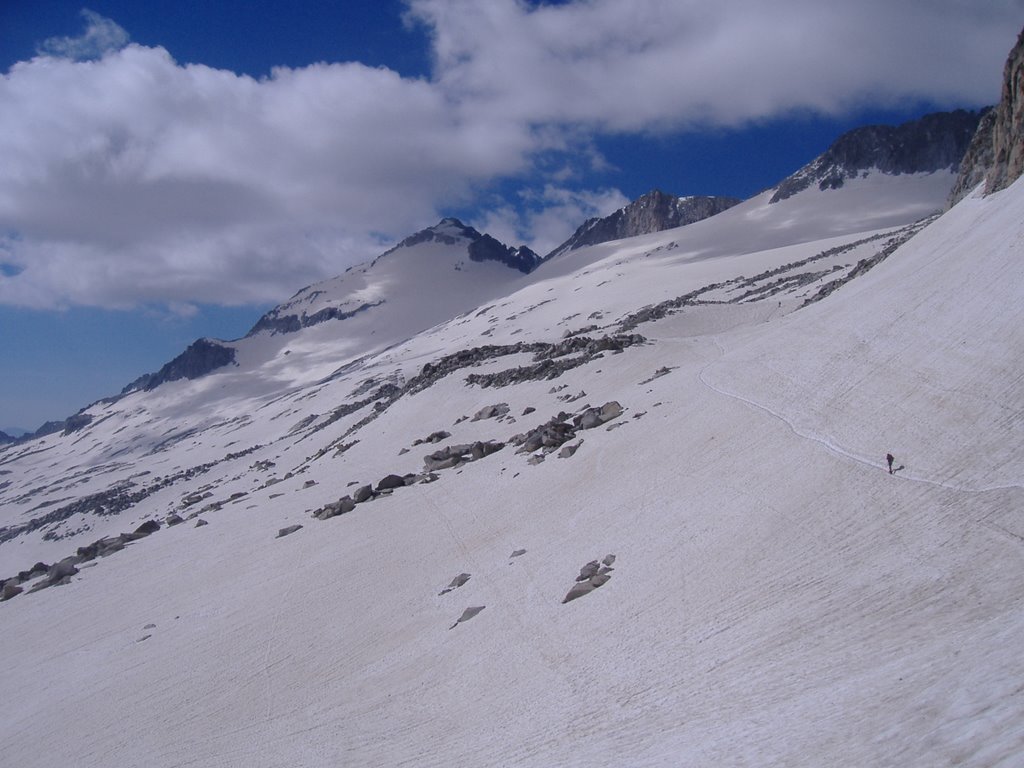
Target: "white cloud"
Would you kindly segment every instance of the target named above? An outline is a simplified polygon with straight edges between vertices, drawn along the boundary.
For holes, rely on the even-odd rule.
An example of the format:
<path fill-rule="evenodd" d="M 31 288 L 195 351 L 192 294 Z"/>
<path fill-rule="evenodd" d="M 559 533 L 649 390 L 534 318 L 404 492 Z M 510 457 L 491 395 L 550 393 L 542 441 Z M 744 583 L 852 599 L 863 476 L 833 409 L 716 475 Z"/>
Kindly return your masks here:
<path fill-rule="evenodd" d="M 82 9 L 81 13 L 86 23 L 85 31 L 79 37 L 52 37 L 42 42 L 37 48 L 38 54 L 61 57 L 79 61 L 98 59 L 107 53 L 124 47 L 130 40 L 128 33 L 115 22 L 88 9 Z"/>
<path fill-rule="evenodd" d="M 179 66 L 165 49 L 128 45 L 125 30 L 89 11 L 84 36 L 47 41 L 40 50 L 48 54 L 14 66 L 0 80 L 0 303 L 41 307 L 266 302 L 367 258 L 456 206 L 467 207 L 476 192 L 499 179 L 533 178 L 539 193 L 479 215 L 485 230 L 510 243 L 527 242 L 541 253 L 559 243 L 583 220 L 626 203 L 620 192 L 571 189 L 577 167 L 602 168 L 592 138 L 602 132 L 654 131 L 697 125 L 733 125 L 798 110 L 839 111 L 861 103 L 881 104 L 910 99 L 968 106 L 996 99 L 1003 60 L 1019 24 L 1024 0 L 873 0 L 843 4 L 814 1 L 576 0 L 555 5 L 528 4 L 519 0 L 411 0 L 409 15 L 432 35 L 436 64 L 431 79 L 403 78 L 393 71 L 350 63 L 277 70 L 261 80 L 199 65 Z"/>
<path fill-rule="evenodd" d="M 714 3 L 698 0 L 590 0 L 540 6 L 515 0 L 411 0 L 411 14 L 433 31 L 437 82 L 447 91 L 465 95 L 476 108 L 500 108 L 512 120 L 546 123 L 584 124 L 613 131 L 635 131 L 710 124 L 734 125 L 799 109 L 834 113 L 860 105 L 922 99 L 957 106 L 991 101 L 998 97 L 999 73 L 1024 13 L 1023 0 L 865 0 L 855 3 L 824 3 L 819 0 L 720 0 Z"/>
<path fill-rule="evenodd" d="M 549 184 L 539 191 L 525 189 L 520 192 L 520 205 L 515 206 L 507 204 L 482 212 L 473 224 L 478 229 L 489 233 L 501 241 L 511 245 L 525 244 L 543 257 L 566 240 L 587 219 L 606 216 L 629 203 L 629 199 L 618 189 L 576 190 Z"/>

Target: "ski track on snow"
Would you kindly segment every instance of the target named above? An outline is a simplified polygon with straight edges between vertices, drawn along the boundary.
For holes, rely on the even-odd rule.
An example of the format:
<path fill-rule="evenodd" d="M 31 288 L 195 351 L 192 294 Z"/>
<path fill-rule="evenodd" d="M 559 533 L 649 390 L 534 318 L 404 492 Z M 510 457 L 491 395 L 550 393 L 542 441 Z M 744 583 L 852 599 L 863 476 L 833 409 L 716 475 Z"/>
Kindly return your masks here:
<path fill-rule="evenodd" d="M 716 386 L 708 381 L 705 374 L 714 365 L 727 353 L 717 337 L 709 337 L 719 351 L 719 359 L 708 362 L 698 371 L 698 380 L 711 391 L 746 404 L 771 416 L 782 422 L 797 436 L 818 443 L 834 454 L 868 467 L 886 470 L 885 465 L 849 451 L 828 438 L 817 435 L 797 427 L 781 413 L 763 404 L 739 394 L 728 391 Z M 980 494 L 1005 490 L 1024 490 L 1024 486 L 1017 484 L 996 485 L 974 488 L 913 475 L 909 473 L 903 475 L 903 479 L 922 484 L 968 494 Z"/>

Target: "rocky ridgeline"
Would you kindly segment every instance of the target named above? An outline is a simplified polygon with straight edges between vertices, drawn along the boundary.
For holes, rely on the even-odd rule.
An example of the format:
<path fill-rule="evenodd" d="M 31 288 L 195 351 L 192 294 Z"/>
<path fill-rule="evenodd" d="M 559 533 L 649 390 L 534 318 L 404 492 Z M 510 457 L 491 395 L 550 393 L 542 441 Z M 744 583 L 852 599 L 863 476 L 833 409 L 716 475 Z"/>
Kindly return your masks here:
<path fill-rule="evenodd" d="M 890 175 L 931 172 L 946 169 L 957 170 L 971 142 L 983 113 L 956 109 L 952 112 L 934 113 L 898 126 L 867 126 L 844 133 L 820 156 L 780 183 L 769 203 L 780 202 L 814 185 L 823 190 L 841 188 L 846 181 L 868 171 L 877 170 Z"/>
<path fill-rule="evenodd" d="M 713 216 L 741 202 L 738 198 L 719 196 L 695 196 L 677 197 L 658 190 L 653 190 L 605 217 L 590 219 L 580 226 L 572 236 L 544 258 L 549 259 L 578 248 L 688 225 Z"/>
<path fill-rule="evenodd" d="M 860 260 L 853 268 L 840 277 L 821 286 L 817 292 L 805 300 L 801 307 L 807 306 L 821 300 L 850 281 L 864 274 L 887 258 L 912 237 L 934 220 L 934 216 L 914 224 L 899 231 L 892 237 L 888 239 L 883 247 L 873 255 Z"/>
<path fill-rule="evenodd" d="M 70 582 L 71 577 L 79 572 L 78 565 L 120 551 L 133 542 L 146 537 L 160 529 L 159 523 L 151 520 L 142 524 L 133 532 L 103 538 L 83 547 L 79 547 L 75 555 L 69 556 L 52 565 L 40 562 L 35 564 L 32 568 L 20 572 L 14 577 L 4 580 L 0 596 L 0 601 L 6 601 L 22 593 L 24 589 L 21 585 L 34 579 L 40 579 L 29 589 L 30 593 L 54 586 L 64 585 Z"/>
<path fill-rule="evenodd" d="M 585 336 L 573 336 L 553 345 L 546 345 L 534 354 L 534 364 L 526 366 L 520 366 L 491 374 L 469 374 L 466 379 L 467 383 L 485 388 L 492 387 L 503 387 L 531 381 L 549 380 L 557 378 L 565 372 L 589 363 L 605 352 L 620 353 L 630 346 L 646 343 L 646 338 L 638 334 L 621 334 L 614 336 L 606 336 L 596 339 Z"/>
<path fill-rule="evenodd" d="M 138 487 L 131 479 L 116 485 L 104 491 L 89 495 L 18 525 L 0 528 L 0 543 L 11 540 L 22 534 L 34 531 L 47 526 L 54 526 L 77 514 L 106 517 L 124 512 L 151 495 L 178 482 L 190 480 L 209 471 L 220 463 L 241 458 L 263 447 L 257 445 L 245 450 L 227 454 L 223 459 L 195 466 L 159 479 L 144 487 Z M 54 528 L 43 534 L 44 540 L 59 540 L 65 537 Z"/>

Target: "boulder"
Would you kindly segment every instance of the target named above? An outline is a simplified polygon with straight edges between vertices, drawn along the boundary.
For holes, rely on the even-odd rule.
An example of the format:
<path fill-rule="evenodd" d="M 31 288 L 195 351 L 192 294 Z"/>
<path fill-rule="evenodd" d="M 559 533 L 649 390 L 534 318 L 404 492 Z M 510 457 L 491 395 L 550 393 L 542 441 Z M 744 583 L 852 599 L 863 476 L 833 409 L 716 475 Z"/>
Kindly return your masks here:
<path fill-rule="evenodd" d="M 389 474 L 379 481 L 376 487 L 377 492 L 392 490 L 396 488 L 404 487 L 406 483 L 404 477 L 393 474 Z"/>
<path fill-rule="evenodd" d="M 374 493 L 371 485 L 367 485 L 360 486 L 352 495 L 353 501 L 358 504 L 372 499 Z"/>
<path fill-rule="evenodd" d="M 165 523 L 170 527 L 184 522 L 183 518 L 176 514 L 172 513 L 165 518 Z"/>
<path fill-rule="evenodd" d="M 598 573 L 600 566 L 599 561 L 595 560 L 588 563 L 580 569 L 580 572 L 576 579 L 577 582 L 588 580 L 593 576 Z"/>
<path fill-rule="evenodd" d="M 195 527 L 200 527 L 205 526 L 209 524 L 206 520 L 200 518 L 196 520 Z"/>
<path fill-rule="evenodd" d="M 18 579 L 10 579 L 3 583 L 2 591 L 0 591 L 0 601 L 6 601 L 22 593 L 23 589 L 18 583 Z"/>
<path fill-rule="evenodd" d="M 567 458 L 572 457 L 579 448 L 579 444 L 574 445 L 564 445 L 560 450 L 558 454 L 558 458 Z"/>
<path fill-rule="evenodd" d="M 325 505 L 315 512 L 313 516 L 317 519 L 322 520 L 326 520 L 336 516 L 348 513 L 355 509 L 356 503 L 350 496 L 347 495 L 334 502 Z"/>
<path fill-rule="evenodd" d="M 279 538 L 290 535 L 303 527 L 301 524 L 295 524 L 280 529 L 276 537 L 274 538 Z"/>
<path fill-rule="evenodd" d="M 471 420 L 476 421 L 498 417 L 508 414 L 510 409 L 508 403 L 501 403 L 493 405 L 486 406 L 477 411 L 474 415 Z"/>
<path fill-rule="evenodd" d="M 136 528 L 136 529 L 133 533 L 137 536 L 142 537 L 147 536 L 159 530 L 161 525 L 155 520 L 148 520 Z"/>
<path fill-rule="evenodd" d="M 488 441 L 484 442 L 478 441 L 471 445 L 471 458 L 475 461 L 486 457 L 495 453 L 505 447 L 505 444 L 493 441 Z"/>

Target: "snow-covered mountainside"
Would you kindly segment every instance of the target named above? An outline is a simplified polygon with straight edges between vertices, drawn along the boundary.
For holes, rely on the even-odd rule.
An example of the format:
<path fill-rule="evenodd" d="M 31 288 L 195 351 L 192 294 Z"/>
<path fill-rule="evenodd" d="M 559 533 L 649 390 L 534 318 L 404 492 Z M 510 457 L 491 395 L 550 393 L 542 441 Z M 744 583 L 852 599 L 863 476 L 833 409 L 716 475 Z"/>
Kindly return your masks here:
<path fill-rule="evenodd" d="M 1024 185 L 986 196 L 977 191 L 940 216 L 954 173 L 944 171 L 856 174 L 837 188 L 806 187 L 773 204 L 774 189 L 692 225 L 566 251 L 525 275 L 495 261 L 473 261 L 455 222 L 442 222 L 431 237 L 402 245 L 369 266 L 298 294 L 232 349 L 234 362 L 193 378 L 176 376 L 91 406 L 58 432 L 0 448 L 0 573 L 3 577 L 0 753 L 9 765 L 415 765 L 425 766 L 1013 764 L 1023 754 L 1020 643 L 1024 622 L 1024 475 L 1017 352 L 1024 341 Z M 350 317 L 308 323 L 330 307 Z"/>
<path fill-rule="evenodd" d="M 401 340 L 516 287 L 541 261 L 528 247 L 511 248 L 453 218 L 444 219 L 436 225 L 416 233 L 368 263 L 351 268 L 340 276 L 305 288 L 260 318 L 244 339 L 232 341 L 200 339 L 156 373 L 144 375 L 123 391 L 150 390 L 167 382 L 200 377 L 231 364 L 244 365 L 245 373 L 260 365 L 277 367 L 277 374 L 271 374 L 274 388 L 280 384 L 281 358 L 293 353 L 297 346 L 307 350 L 329 343 L 327 369 L 307 367 L 303 372 L 306 378 L 327 375 L 340 357 L 350 359 Z"/>

